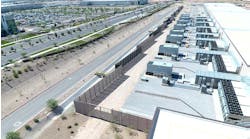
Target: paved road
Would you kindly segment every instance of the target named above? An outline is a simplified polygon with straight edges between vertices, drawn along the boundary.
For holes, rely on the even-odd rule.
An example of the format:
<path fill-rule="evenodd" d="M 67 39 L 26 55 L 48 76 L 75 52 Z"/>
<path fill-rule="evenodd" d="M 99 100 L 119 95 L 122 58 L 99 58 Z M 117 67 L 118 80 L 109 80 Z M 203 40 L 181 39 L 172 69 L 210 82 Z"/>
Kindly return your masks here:
<path fill-rule="evenodd" d="M 55 33 L 49 33 L 46 35 L 41 36 L 37 38 L 35 38 L 30 41 L 23 41 L 19 42 L 16 44 L 11 45 L 7 47 L 2 48 L 2 51 L 6 54 L 1 56 L 2 60 L 1 61 L 1 66 L 3 66 L 7 64 L 11 59 L 14 60 L 18 60 L 22 58 L 22 53 L 26 53 L 26 56 L 28 56 L 35 53 L 48 48 L 53 47 L 56 43 L 58 47 L 58 45 L 64 43 L 62 42 L 67 42 L 74 39 L 78 39 L 80 34 L 80 36 L 83 36 L 92 33 L 98 30 L 104 29 L 104 28 L 112 25 L 135 16 L 142 14 L 142 10 L 144 12 L 150 11 L 152 10 L 154 5 L 150 5 L 139 10 L 139 9 L 134 11 L 121 14 L 108 18 L 102 22 L 99 22 L 95 24 L 89 25 L 91 24 L 85 24 L 81 26 L 79 26 L 80 30 L 76 29 L 71 29 L 71 34 L 68 34 L 68 30 L 66 29 L 60 30 L 62 31 L 57 31 L 57 33 L 58 37 L 55 37 Z M 11 51 L 12 46 L 16 50 L 15 52 Z M 64 35 L 60 34 L 64 32 Z M 30 45 L 31 42 L 33 46 Z M 72 31 L 75 30 L 75 32 Z M 22 45 L 23 47 L 20 46 Z"/>
<path fill-rule="evenodd" d="M 2 120 L 2 139 L 8 131 L 12 131 L 17 129 L 20 127 L 31 118 L 38 114 L 42 109 L 46 107 L 46 101 L 51 98 L 56 98 L 64 94 L 66 90 L 70 89 L 73 85 L 80 81 L 87 75 L 93 71 L 98 67 L 104 63 L 108 60 L 114 56 L 113 61 L 109 65 L 109 66 L 115 63 L 117 59 L 118 59 L 122 56 L 117 54 L 123 52 L 125 47 L 131 48 L 148 34 L 148 31 L 155 27 L 157 25 L 161 24 L 165 17 L 170 15 L 174 10 L 174 8 L 168 8 L 163 11 L 164 14 L 159 14 L 155 15 L 155 19 L 151 23 L 132 35 L 117 45 L 88 64 L 82 67 L 78 70 L 68 76 L 64 79 L 57 83 L 53 86 L 45 91 L 35 98 Z M 71 102 L 73 101 L 75 97 L 79 96 L 86 87 L 86 86 L 82 88 L 69 98 L 68 98 L 62 106 L 65 107 Z M 90 85 L 98 78 L 93 78 L 88 85 Z M 131 42 L 136 42 L 132 45 Z"/>

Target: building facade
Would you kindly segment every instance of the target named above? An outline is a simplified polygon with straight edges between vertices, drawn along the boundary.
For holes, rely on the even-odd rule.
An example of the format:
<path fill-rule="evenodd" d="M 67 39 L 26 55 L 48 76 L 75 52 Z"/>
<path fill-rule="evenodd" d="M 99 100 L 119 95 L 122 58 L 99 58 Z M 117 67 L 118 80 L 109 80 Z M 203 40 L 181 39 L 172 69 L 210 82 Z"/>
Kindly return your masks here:
<path fill-rule="evenodd" d="M 18 33 L 18 30 L 14 19 L 13 16 L 3 16 L 2 14 L 1 19 L 1 35 L 2 37 L 6 36 L 10 34 L 14 34 Z"/>

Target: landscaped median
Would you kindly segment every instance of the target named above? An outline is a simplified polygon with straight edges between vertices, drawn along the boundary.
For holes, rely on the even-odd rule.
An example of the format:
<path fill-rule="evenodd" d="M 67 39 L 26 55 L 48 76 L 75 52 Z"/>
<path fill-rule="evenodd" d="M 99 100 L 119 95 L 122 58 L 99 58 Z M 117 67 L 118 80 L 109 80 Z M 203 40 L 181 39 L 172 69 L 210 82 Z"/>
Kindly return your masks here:
<path fill-rule="evenodd" d="M 42 57 L 50 55 L 55 54 L 66 51 L 67 50 L 72 49 L 78 47 L 83 47 L 88 43 L 92 42 L 107 35 L 112 32 L 115 28 L 115 26 L 111 26 L 111 27 L 106 28 L 102 30 L 98 31 L 88 35 L 76 40 L 69 41 L 66 43 L 62 43 L 64 44 L 60 45 L 57 47 L 52 46 L 44 50 L 37 52 L 33 54 L 27 58 L 23 60 L 24 62 L 29 61 L 33 59 Z"/>
<path fill-rule="evenodd" d="M 9 44 L 9 42 L 5 43 L 3 43 L 4 40 L 1 41 L 2 43 L 1 48 L 3 48 L 7 46 L 15 44 L 14 42 L 10 42 Z"/>

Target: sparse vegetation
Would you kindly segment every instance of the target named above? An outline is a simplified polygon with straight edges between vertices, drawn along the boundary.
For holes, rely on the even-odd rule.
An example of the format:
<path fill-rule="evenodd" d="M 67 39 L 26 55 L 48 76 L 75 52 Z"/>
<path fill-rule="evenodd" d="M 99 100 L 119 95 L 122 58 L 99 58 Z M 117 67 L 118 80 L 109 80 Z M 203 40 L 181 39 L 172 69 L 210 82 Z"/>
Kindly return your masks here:
<path fill-rule="evenodd" d="M 58 107 L 58 103 L 57 100 L 53 99 L 49 99 L 47 102 L 48 109 L 49 108 L 52 110 L 56 109 Z"/>
<path fill-rule="evenodd" d="M 10 63 L 10 64 L 15 62 L 11 59 L 7 61 Z"/>
<path fill-rule="evenodd" d="M 28 72 L 28 69 L 26 68 L 24 68 L 24 72 Z"/>
<path fill-rule="evenodd" d="M 11 131 L 13 132 L 8 132 L 6 136 L 6 139 L 21 139 L 20 134 L 19 132 L 15 132 Z"/>
<path fill-rule="evenodd" d="M 12 70 L 14 78 L 19 78 L 19 77 L 18 73 L 14 70 Z"/>
<path fill-rule="evenodd" d="M 29 65 L 27 65 L 27 69 L 31 71 L 33 71 L 33 68 Z"/>
<path fill-rule="evenodd" d="M 118 125 L 112 124 L 111 123 L 111 128 L 113 132 L 118 133 L 122 131 L 119 127 L 116 126 Z"/>
<path fill-rule="evenodd" d="M 130 129 L 128 129 L 128 132 L 130 136 L 138 136 L 138 133 L 137 133 Z"/>
<path fill-rule="evenodd" d="M 115 139 L 123 139 L 123 137 L 119 134 L 115 134 Z"/>

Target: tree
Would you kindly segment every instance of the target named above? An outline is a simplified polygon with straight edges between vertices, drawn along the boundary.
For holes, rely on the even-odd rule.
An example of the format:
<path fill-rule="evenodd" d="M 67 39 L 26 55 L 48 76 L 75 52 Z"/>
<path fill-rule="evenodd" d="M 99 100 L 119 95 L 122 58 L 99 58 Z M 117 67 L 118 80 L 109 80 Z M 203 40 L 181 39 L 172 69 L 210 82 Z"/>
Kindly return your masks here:
<path fill-rule="evenodd" d="M 21 139 L 20 134 L 19 132 L 8 132 L 6 136 L 6 139 Z"/>
<path fill-rule="evenodd" d="M 55 48 L 56 46 L 57 48 L 57 43 L 53 43 Z"/>
<path fill-rule="evenodd" d="M 77 30 L 80 31 L 81 31 L 81 28 L 78 27 Z"/>
<path fill-rule="evenodd" d="M 8 61 L 10 64 L 15 62 L 11 59 L 8 60 Z"/>
<path fill-rule="evenodd" d="M 49 107 L 52 111 L 53 110 L 58 107 L 58 103 L 57 100 L 53 99 L 49 99 L 47 102 L 48 109 Z"/>
<path fill-rule="evenodd" d="M 26 58 L 27 53 L 26 52 L 22 52 L 21 54 L 23 58 Z"/>
<path fill-rule="evenodd" d="M 70 34 L 71 34 L 71 31 L 68 30 L 67 33 Z"/>
<path fill-rule="evenodd" d="M 27 124 L 26 126 L 25 124 L 25 129 L 29 131 L 33 130 L 32 129 L 32 127 L 31 126 Z"/>

